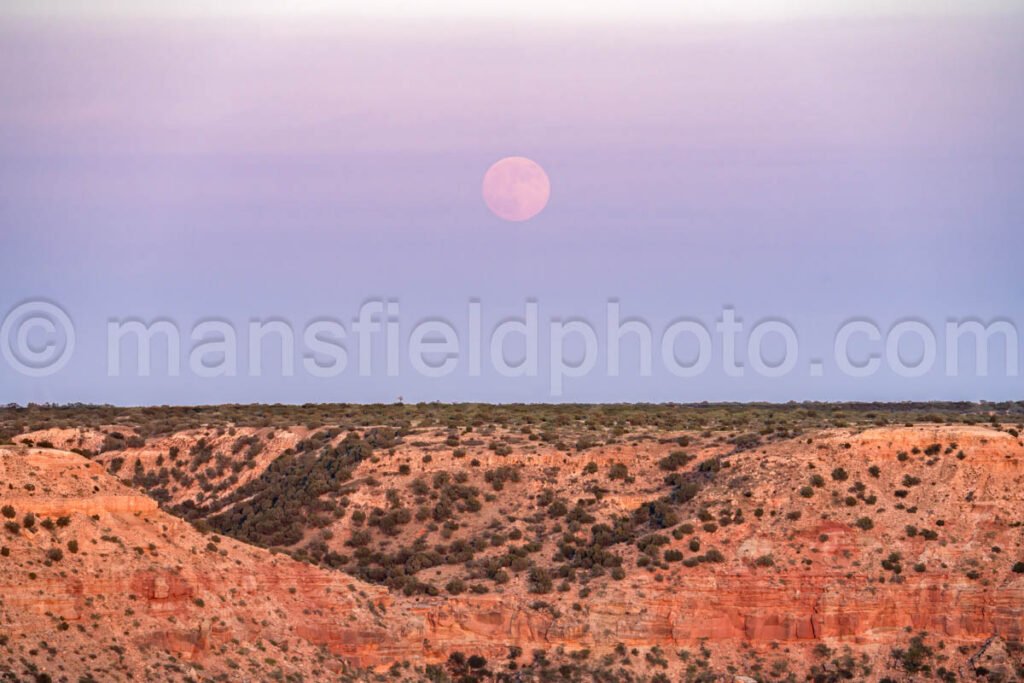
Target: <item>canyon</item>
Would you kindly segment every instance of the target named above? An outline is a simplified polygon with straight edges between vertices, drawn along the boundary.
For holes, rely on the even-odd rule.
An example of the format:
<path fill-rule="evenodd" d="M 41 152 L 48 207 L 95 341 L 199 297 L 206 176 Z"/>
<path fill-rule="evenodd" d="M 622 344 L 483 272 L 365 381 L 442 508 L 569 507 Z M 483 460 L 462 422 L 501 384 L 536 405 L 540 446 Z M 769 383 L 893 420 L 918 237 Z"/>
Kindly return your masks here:
<path fill-rule="evenodd" d="M 156 680 L 371 679 L 568 680 L 1017 680 L 1024 670 L 1024 449 L 1017 434 L 987 425 L 915 424 L 817 429 L 742 446 L 707 431 L 651 430 L 636 437 L 563 448 L 498 425 L 481 440 L 435 428 L 402 427 L 377 446 L 382 426 L 322 433 L 314 427 L 260 428 L 221 425 L 129 440 L 125 426 L 28 430 L 0 449 L 0 500 L 6 525 L 0 562 L 0 669 L 16 677 L 62 680 Z M 329 457 L 352 453 L 358 438 L 359 453 L 333 491 L 315 497 L 338 503 L 300 518 L 293 544 L 268 544 L 247 525 L 265 497 L 290 493 L 295 482 L 275 470 L 298 453 L 306 487 Z M 200 482 L 147 475 L 171 462 L 170 452 L 222 459 L 225 471 Z M 112 432 L 125 437 L 125 446 L 97 452 Z M 233 482 L 231 461 L 252 453 Z"/>

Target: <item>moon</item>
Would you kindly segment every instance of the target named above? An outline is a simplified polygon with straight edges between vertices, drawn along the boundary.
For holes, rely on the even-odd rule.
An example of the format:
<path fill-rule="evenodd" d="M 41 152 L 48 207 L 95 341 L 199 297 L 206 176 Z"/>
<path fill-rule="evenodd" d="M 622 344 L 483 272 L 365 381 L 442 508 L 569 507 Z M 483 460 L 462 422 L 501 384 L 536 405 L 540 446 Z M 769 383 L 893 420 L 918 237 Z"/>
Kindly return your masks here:
<path fill-rule="evenodd" d="M 482 196 L 489 209 L 498 217 L 507 221 L 518 222 L 527 221 L 541 212 L 547 204 L 550 196 L 550 181 L 544 169 L 537 163 L 529 158 L 518 156 L 509 156 L 501 159 L 492 165 L 484 175 L 482 186 Z"/>

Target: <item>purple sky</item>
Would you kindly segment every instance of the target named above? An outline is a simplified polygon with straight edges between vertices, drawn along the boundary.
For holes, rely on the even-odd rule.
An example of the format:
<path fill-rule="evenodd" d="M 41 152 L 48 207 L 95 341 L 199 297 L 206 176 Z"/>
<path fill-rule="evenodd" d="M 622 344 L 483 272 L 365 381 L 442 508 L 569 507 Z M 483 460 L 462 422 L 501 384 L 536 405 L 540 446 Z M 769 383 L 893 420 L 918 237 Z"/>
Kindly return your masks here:
<path fill-rule="evenodd" d="M 537 378 L 469 377 L 461 370 L 444 379 L 375 376 L 224 378 L 107 376 L 105 330 L 108 318 L 174 319 L 185 331 L 202 319 L 282 318 L 298 326 L 328 315 L 349 323 L 366 299 L 400 299 L 403 324 L 440 316 L 461 329 L 469 298 L 482 300 L 486 327 L 521 313 L 527 297 L 539 301 L 541 319 L 583 317 L 600 329 L 609 297 L 659 330 L 682 316 L 712 325 L 726 304 L 747 321 L 784 318 L 800 332 L 801 360 L 831 357 L 832 331 L 849 318 L 873 318 L 883 331 L 902 318 L 922 319 L 938 331 L 949 317 L 1024 321 L 1024 236 L 1024 15 L 987 13 L 946 16 L 837 16 L 750 21 L 673 21 L 606 25 L 423 18 L 413 21 L 327 17 L 0 17 L 0 316 L 27 299 L 57 302 L 74 319 L 78 344 L 67 368 L 49 378 L 25 378 L 0 361 L 0 401 L 159 403 L 438 400 L 550 400 L 545 362 Z M 563 401 L 1021 398 L 1020 377 L 929 374 L 909 381 L 885 370 L 866 380 L 796 371 L 783 379 L 725 377 L 716 363 L 701 377 L 682 380 L 658 369 L 642 378 L 626 363 L 621 378 L 593 374 L 567 383 Z M 480 197 L 480 178 L 493 161 L 508 155 L 528 156 L 543 165 L 552 181 L 551 203 L 540 216 L 520 225 L 490 215 Z"/>

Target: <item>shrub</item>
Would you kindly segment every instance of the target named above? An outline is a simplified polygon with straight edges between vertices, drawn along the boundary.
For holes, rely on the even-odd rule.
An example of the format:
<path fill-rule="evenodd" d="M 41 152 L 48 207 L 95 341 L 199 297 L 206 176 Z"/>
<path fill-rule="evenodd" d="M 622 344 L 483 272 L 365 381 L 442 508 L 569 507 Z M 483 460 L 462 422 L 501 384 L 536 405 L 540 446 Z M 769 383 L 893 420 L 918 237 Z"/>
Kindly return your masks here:
<path fill-rule="evenodd" d="M 866 531 L 872 529 L 874 526 L 873 520 L 868 517 L 862 517 L 856 520 L 855 525 L 861 529 Z"/>
<path fill-rule="evenodd" d="M 13 518 L 16 516 L 16 512 L 12 505 L 4 505 L 0 510 L 5 518 Z"/>
<path fill-rule="evenodd" d="M 545 594 L 550 592 L 552 588 L 552 580 L 549 573 L 546 569 L 539 567 L 534 567 L 530 569 L 529 578 L 529 589 L 531 593 Z"/>
<path fill-rule="evenodd" d="M 518 468 L 509 466 L 501 466 L 495 469 L 487 471 L 484 478 L 486 482 L 491 484 L 492 488 L 496 491 L 501 491 L 504 487 L 505 482 L 520 482 L 520 476 Z"/>
<path fill-rule="evenodd" d="M 849 474 L 845 469 L 841 467 L 837 467 L 832 471 L 831 475 L 834 481 L 845 481 L 849 478 Z"/>
<path fill-rule="evenodd" d="M 930 668 L 926 662 L 932 657 L 933 651 L 930 647 L 926 646 L 921 636 L 914 636 L 910 641 L 910 645 L 908 649 L 896 649 L 892 650 L 892 655 L 895 660 L 900 663 L 905 671 L 912 674 L 917 673 L 929 673 Z"/>
<path fill-rule="evenodd" d="M 47 559 L 54 562 L 60 562 L 63 558 L 63 551 L 59 548 L 52 548 L 47 551 L 46 555 Z"/>
<path fill-rule="evenodd" d="M 368 545 L 372 538 L 370 532 L 363 530 L 358 530 L 353 532 L 350 538 L 346 543 L 348 545 L 352 547 L 359 547 Z"/>
<path fill-rule="evenodd" d="M 804 486 L 799 490 L 799 494 L 803 497 L 807 498 L 811 498 L 814 494 L 814 489 L 810 486 Z"/>
<path fill-rule="evenodd" d="M 1020 574 L 1024 574 L 1024 562 L 1017 562 L 1012 566 L 1012 572 Z"/>
<path fill-rule="evenodd" d="M 683 451 L 674 451 L 667 456 L 659 460 L 659 466 L 662 470 L 669 471 L 675 471 L 692 461 L 695 457 Z"/>
<path fill-rule="evenodd" d="M 626 481 L 629 477 L 629 472 L 627 466 L 621 463 L 614 463 L 609 467 L 608 478 L 612 480 L 621 480 Z"/>
<path fill-rule="evenodd" d="M 679 522 L 678 517 L 674 509 L 662 499 L 645 503 L 635 510 L 633 514 L 633 520 L 638 525 L 643 525 L 645 524 L 657 529 L 663 529 L 670 528 Z"/>
<path fill-rule="evenodd" d="M 720 457 L 715 457 L 702 461 L 698 466 L 698 471 L 703 473 L 712 474 L 719 472 L 722 466 L 722 461 Z"/>
<path fill-rule="evenodd" d="M 723 554 L 719 550 L 712 548 L 706 552 L 703 559 L 707 562 L 717 563 L 724 562 L 725 558 Z"/>

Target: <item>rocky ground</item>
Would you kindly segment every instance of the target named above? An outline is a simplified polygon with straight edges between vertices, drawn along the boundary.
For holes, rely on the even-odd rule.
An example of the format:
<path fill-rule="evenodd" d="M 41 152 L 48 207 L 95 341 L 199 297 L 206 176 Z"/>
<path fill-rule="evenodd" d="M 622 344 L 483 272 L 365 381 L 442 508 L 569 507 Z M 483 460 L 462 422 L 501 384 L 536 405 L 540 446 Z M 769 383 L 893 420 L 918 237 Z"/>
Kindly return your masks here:
<path fill-rule="evenodd" d="M 290 425 L 214 420 L 160 428 L 137 419 L 69 424 L 25 424 L 0 453 L 0 500 L 6 525 L 0 562 L 0 671 L 15 679 L 90 680 L 312 680 L 385 678 L 389 680 L 893 680 L 1021 680 L 1024 676 L 1024 453 L 1016 421 L 964 412 L 970 419 L 895 419 L 873 408 L 826 421 L 795 411 L 782 414 L 705 413 L 658 414 L 654 425 L 593 415 L 545 417 L 541 406 L 536 420 L 519 411 L 510 419 L 409 414 L 310 420 Z"/>

